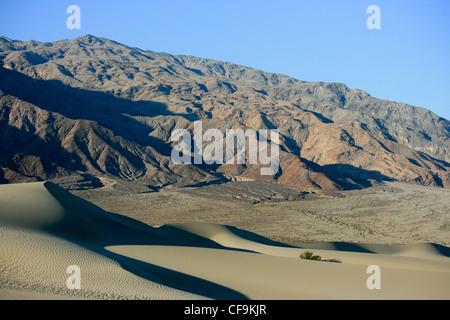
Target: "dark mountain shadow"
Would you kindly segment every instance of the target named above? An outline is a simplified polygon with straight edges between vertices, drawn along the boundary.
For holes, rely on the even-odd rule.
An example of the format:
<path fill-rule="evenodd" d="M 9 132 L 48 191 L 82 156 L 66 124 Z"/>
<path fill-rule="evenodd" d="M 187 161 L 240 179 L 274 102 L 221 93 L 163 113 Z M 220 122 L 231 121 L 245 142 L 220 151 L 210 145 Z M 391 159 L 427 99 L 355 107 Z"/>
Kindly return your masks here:
<path fill-rule="evenodd" d="M 284 149 L 282 145 L 280 145 L 281 150 L 288 152 L 288 154 L 290 149 L 291 152 L 290 153 L 292 153 L 297 156 L 300 157 L 301 153 L 301 149 L 298 145 L 296 141 L 294 139 L 284 135 L 282 135 L 281 139 L 283 139 L 288 150 L 284 150 Z"/>
<path fill-rule="evenodd" d="M 395 181 L 391 178 L 382 174 L 378 171 L 374 170 L 367 170 L 360 168 L 347 164 L 333 164 L 322 166 L 322 169 L 325 174 L 348 189 L 352 189 L 355 185 L 357 190 L 359 185 L 363 188 L 369 187 L 372 185 L 372 181 L 380 182 L 387 181 Z"/>
<path fill-rule="evenodd" d="M 383 120 L 378 118 L 372 117 L 372 118 L 378 127 L 378 128 L 385 138 L 388 140 L 398 143 L 398 141 L 390 134 L 389 133 L 389 129 L 384 125 Z M 383 148 L 384 147 L 388 150 L 390 150 L 385 147 L 383 144 Z"/>
<path fill-rule="evenodd" d="M 324 123 L 327 124 L 333 123 L 335 122 L 328 118 L 327 118 L 322 114 L 321 113 L 306 109 L 302 108 L 305 112 L 307 112 L 311 113 L 319 119 Z"/>
<path fill-rule="evenodd" d="M 56 138 L 49 136 L 45 140 L 36 134 L 9 125 L 0 118 L 0 143 L 1 147 L 0 158 L 0 166 L 4 168 L 8 168 L 20 174 L 24 177 L 40 179 L 36 176 L 30 176 L 28 172 L 23 172 L 20 167 L 20 164 L 26 156 L 33 156 L 39 158 L 42 167 L 40 170 L 45 174 L 45 178 L 51 178 L 61 176 L 77 170 L 86 171 L 87 169 L 82 162 L 81 158 L 75 154 L 71 153 L 64 149 Z M 3 178 L 0 183 L 7 183 L 8 181 Z"/>
<path fill-rule="evenodd" d="M 151 127 L 130 117 L 135 116 L 151 117 L 160 116 L 175 116 L 188 117 L 190 121 L 195 120 L 193 115 L 175 114 L 167 110 L 167 106 L 162 103 L 150 101 L 134 101 L 120 98 L 104 92 L 71 87 L 58 80 L 45 80 L 35 79 L 21 73 L 0 67 L 0 90 L 8 94 L 35 105 L 44 110 L 58 113 L 71 119 L 81 119 L 94 121 L 118 135 L 128 140 L 144 146 L 151 146 L 163 155 L 170 156 L 167 152 L 168 148 L 160 147 L 166 144 L 164 140 L 149 135 L 152 131 Z"/>
<path fill-rule="evenodd" d="M 421 155 L 424 158 L 429 161 L 432 161 L 439 169 L 444 171 L 448 171 L 450 167 L 450 163 L 440 159 L 435 158 L 423 152 L 419 151 L 416 152 Z M 409 159 L 407 160 L 411 160 L 413 159 Z M 419 166 L 421 166 L 420 163 Z"/>
<path fill-rule="evenodd" d="M 300 158 L 308 167 L 314 171 L 322 173 L 342 187 L 346 190 L 357 190 L 372 187 L 374 182 L 393 181 L 395 180 L 378 172 L 380 171 L 362 169 L 348 164 L 331 164 L 322 166 L 304 158 Z"/>
<path fill-rule="evenodd" d="M 217 177 L 217 179 L 205 181 L 195 182 L 189 184 L 183 185 L 181 186 L 184 188 L 196 188 L 208 186 L 213 185 L 224 184 L 229 182 L 230 180 L 213 172 L 210 172 L 211 175 L 216 175 Z"/>

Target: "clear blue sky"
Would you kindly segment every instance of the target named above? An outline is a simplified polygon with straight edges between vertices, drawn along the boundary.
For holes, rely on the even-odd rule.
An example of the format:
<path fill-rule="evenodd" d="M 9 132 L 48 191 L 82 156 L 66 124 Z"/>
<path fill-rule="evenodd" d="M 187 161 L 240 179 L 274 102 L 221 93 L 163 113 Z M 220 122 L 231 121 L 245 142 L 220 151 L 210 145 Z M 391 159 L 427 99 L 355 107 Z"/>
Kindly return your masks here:
<path fill-rule="evenodd" d="M 442 117 L 450 120 L 450 0 L 442 0 L 225 0 L 129 0 L 123 1 L 52 0 L 48 1 L 20 0 L 0 0 L 0 34 L 18 40 L 54 41 L 89 34 L 107 38 L 146 50 L 167 52 L 173 54 L 185 54 L 231 62 L 271 72 L 281 73 L 306 81 L 343 82 L 350 87 L 364 90 L 373 96 L 427 108 Z M 66 26 L 67 15 L 66 10 L 73 3 L 81 8 L 81 30 L 69 30 Z M 366 26 L 366 21 L 370 15 L 366 13 L 367 6 L 377 4 L 381 10 L 381 30 L 369 30 Z"/>

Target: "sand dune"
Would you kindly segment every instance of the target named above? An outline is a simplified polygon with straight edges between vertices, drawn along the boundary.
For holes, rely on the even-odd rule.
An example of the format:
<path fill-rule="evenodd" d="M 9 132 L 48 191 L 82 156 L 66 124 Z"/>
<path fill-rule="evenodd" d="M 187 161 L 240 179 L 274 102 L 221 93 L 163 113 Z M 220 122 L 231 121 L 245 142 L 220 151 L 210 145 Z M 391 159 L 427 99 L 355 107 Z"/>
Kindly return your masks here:
<path fill-rule="evenodd" d="M 450 262 L 448 248 L 432 244 L 391 245 L 336 243 L 328 243 L 293 246 L 275 242 L 255 234 L 230 226 L 198 222 L 152 226 L 101 209 L 48 182 L 23 184 L 0 185 L 0 299 L 243 299 L 450 299 Z M 366 272 L 368 265 L 379 265 L 381 272 L 381 289 L 369 290 L 365 284 L 370 275 Z M 81 289 L 68 289 L 66 267 L 77 264 L 81 271 Z M 312 261 L 299 259 L 298 255 L 306 250 L 312 250 L 326 261 Z"/>

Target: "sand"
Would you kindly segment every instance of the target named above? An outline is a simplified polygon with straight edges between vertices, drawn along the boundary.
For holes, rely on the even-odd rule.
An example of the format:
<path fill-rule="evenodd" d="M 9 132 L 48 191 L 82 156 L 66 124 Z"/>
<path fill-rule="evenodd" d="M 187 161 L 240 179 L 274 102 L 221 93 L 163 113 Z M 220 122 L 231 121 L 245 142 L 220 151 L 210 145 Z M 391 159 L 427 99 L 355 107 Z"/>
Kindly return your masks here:
<path fill-rule="evenodd" d="M 450 299 L 450 263 L 448 247 L 429 243 L 417 243 L 402 245 L 336 242 L 293 246 L 273 241 L 251 232 L 227 225 L 201 222 L 172 223 L 159 226 L 153 226 L 125 216 L 106 211 L 64 190 L 50 182 L 0 185 L 0 299 L 247 299 Z M 66 270 L 69 265 L 78 265 L 81 271 L 81 289 L 69 289 L 66 284 L 68 277 Z M 369 265 L 379 265 L 381 289 L 368 289 L 366 282 L 370 275 L 366 271 Z M 311 250 L 325 261 L 301 260 L 298 255 L 306 250 Z"/>

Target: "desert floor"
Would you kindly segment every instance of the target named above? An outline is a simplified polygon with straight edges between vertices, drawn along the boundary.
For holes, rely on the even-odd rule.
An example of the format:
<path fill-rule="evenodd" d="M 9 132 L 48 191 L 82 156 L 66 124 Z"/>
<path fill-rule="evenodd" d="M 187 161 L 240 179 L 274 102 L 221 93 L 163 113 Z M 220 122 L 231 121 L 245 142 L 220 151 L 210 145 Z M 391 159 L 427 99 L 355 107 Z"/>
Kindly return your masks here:
<path fill-rule="evenodd" d="M 143 192 L 131 186 L 111 181 L 104 181 L 104 187 L 85 190 L 73 190 L 72 193 L 89 201 L 106 210 L 130 217 L 151 225 L 188 222 L 206 222 L 230 225 L 262 235 L 271 239 L 287 243 L 334 242 L 401 244 L 430 242 L 450 246 L 450 190 L 395 182 L 388 182 L 362 190 L 327 192 L 305 190 L 263 182 L 249 181 L 231 182 L 223 184 L 213 184 L 202 187 L 166 188 L 158 192 Z"/>

